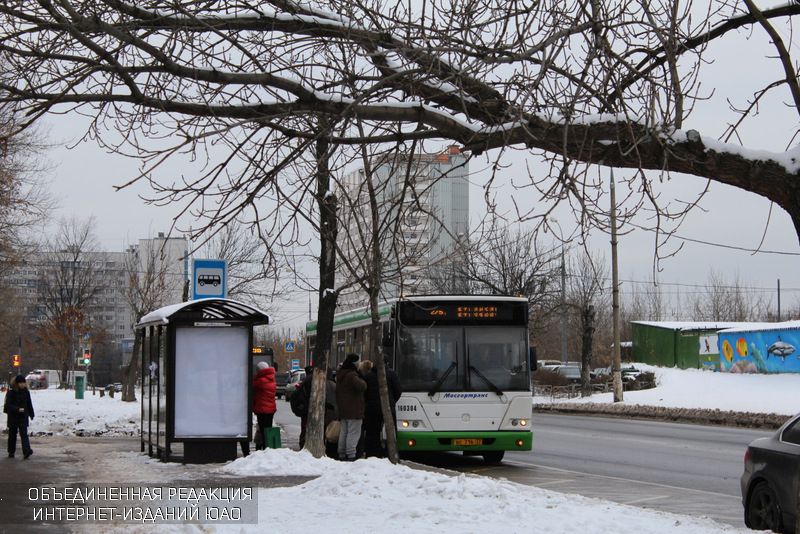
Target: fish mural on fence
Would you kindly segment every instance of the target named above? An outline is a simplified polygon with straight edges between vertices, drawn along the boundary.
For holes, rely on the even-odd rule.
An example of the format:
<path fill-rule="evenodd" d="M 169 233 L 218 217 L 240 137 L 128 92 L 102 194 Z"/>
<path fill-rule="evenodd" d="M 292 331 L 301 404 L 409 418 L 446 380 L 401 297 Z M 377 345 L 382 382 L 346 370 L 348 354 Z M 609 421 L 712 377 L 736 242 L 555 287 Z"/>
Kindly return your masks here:
<path fill-rule="evenodd" d="M 785 361 L 785 358 L 795 352 L 796 348 L 792 345 L 781 340 L 780 335 L 777 341 L 771 344 L 767 349 L 768 357 L 773 355 L 780 358 Z"/>
<path fill-rule="evenodd" d="M 720 349 L 720 370 L 724 372 L 745 373 L 753 372 L 764 373 L 800 373 L 800 327 L 787 327 L 789 328 L 755 329 L 751 331 L 738 330 L 727 333 L 723 330 L 718 333 L 718 345 Z"/>

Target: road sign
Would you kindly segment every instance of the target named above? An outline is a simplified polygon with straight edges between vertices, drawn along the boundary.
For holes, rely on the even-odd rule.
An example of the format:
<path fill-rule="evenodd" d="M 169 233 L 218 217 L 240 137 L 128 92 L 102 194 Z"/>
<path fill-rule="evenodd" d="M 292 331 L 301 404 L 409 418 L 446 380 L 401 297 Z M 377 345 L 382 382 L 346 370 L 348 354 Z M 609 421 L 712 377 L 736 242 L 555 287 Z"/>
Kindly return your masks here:
<path fill-rule="evenodd" d="M 300 369 L 300 360 L 298 359 L 292 359 L 291 362 L 291 366 L 292 370 L 296 370 Z"/>
<path fill-rule="evenodd" d="M 294 341 L 290 341 L 285 343 L 285 352 L 295 352 L 295 343 Z"/>
<path fill-rule="evenodd" d="M 193 300 L 208 298 L 225 298 L 227 295 L 227 265 L 225 260 L 211 259 L 193 259 Z"/>

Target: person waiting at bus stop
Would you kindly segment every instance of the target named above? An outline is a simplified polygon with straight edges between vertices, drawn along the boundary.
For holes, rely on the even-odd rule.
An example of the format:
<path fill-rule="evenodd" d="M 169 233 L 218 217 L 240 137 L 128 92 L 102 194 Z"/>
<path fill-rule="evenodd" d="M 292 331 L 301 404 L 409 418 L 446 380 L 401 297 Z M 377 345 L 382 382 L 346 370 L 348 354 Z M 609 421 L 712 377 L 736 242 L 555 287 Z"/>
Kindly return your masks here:
<path fill-rule="evenodd" d="M 340 423 L 340 431 L 338 445 L 338 453 L 340 460 L 354 461 L 356 457 L 357 446 L 361 435 L 361 428 L 365 410 L 365 399 L 366 383 L 358 374 L 356 363 L 360 358 L 355 354 L 348 354 L 336 375 L 336 397 Z"/>
<path fill-rule="evenodd" d="M 8 458 L 14 458 L 16 450 L 16 442 L 17 432 L 20 435 L 23 455 L 24 459 L 28 459 L 33 453 L 29 441 L 27 430 L 29 419 L 33 421 L 34 413 L 30 393 L 27 388 L 27 383 L 23 375 L 19 375 L 12 381 L 10 389 L 6 393 L 4 404 L 4 411 L 7 415 L 8 437 Z"/>
<path fill-rule="evenodd" d="M 365 414 L 363 422 L 365 432 L 364 449 L 367 457 L 376 456 L 380 457 L 385 455 L 384 447 L 381 443 L 381 431 L 384 424 L 381 401 L 377 367 L 373 365 L 364 377 L 367 384 Z M 389 366 L 389 359 L 385 358 L 385 368 L 390 408 L 393 420 L 396 421 L 396 403 L 402 393 L 402 389 L 397 374 Z"/>
<path fill-rule="evenodd" d="M 256 439 L 256 450 L 262 450 L 266 449 L 264 438 L 264 428 L 272 427 L 274 415 L 276 412 L 276 388 L 275 369 L 270 367 L 268 363 L 260 361 L 257 365 L 257 371 L 256 375 L 253 379 L 253 411 L 256 415 L 258 426 L 258 435 L 261 439 Z"/>

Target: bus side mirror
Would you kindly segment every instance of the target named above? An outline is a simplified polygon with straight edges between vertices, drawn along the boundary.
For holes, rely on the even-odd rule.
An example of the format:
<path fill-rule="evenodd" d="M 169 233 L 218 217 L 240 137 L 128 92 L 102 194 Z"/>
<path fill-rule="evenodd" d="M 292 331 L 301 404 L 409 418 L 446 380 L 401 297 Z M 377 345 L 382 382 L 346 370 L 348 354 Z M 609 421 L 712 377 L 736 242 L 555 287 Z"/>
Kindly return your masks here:
<path fill-rule="evenodd" d="M 536 350 L 534 347 L 529 347 L 529 360 L 530 370 L 532 371 L 536 371 L 538 367 L 538 363 L 537 359 Z"/>

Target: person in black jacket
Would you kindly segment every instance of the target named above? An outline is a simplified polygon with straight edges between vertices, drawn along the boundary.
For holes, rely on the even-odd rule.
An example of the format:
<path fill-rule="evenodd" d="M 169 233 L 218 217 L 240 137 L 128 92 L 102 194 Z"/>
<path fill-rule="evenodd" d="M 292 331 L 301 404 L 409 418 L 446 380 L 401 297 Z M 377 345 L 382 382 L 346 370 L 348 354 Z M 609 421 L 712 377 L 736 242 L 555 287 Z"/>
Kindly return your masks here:
<path fill-rule="evenodd" d="M 9 458 L 13 458 L 16 451 L 16 442 L 17 432 L 20 436 L 24 459 L 28 459 L 33 453 L 30 445 L 27 431 L 28 421 L 34 419 L 34 413 L 30 393 L 27 388 L 27 384 L 24 375 L 19 375 L 12 381 L 12 386 L 6 393 L 4 405 L 4 411 L 7 415 L 8 437 L 8 454 Z"/>
<path fill-rule="evenodd" d="M 381 431 L 384 424 L 380 399 L 377 366 L 373 366 L 365 376 L 367 387 L 365 395 L 366 405 L 365 404 L 364 427 L 365 432 L 364 445 L 366 457 L 375 456 L 380 457 L 386 455 L 381 442 Z M 396 422 L 395 405 L 402 392 L 398 376 L 389 366 L 386 360 L 385 367 L 390 407 L 393 418 Z"/>

